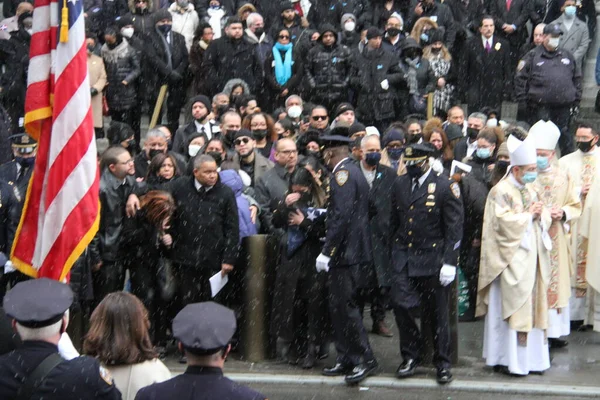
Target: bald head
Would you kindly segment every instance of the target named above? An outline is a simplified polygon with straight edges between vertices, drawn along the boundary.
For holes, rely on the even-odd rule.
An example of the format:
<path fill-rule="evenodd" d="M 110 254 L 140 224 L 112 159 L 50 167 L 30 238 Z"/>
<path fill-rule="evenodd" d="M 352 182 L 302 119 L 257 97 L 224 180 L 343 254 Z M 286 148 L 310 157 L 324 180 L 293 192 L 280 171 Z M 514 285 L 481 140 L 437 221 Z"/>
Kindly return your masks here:
<path fill-rule="evenodd" d="M 533 43 L 537 46 L 541 45 L 543 41 L 543 31 L 546 25 L 547 24 L 541 23 L 535 27 L 533 34 Z"/>

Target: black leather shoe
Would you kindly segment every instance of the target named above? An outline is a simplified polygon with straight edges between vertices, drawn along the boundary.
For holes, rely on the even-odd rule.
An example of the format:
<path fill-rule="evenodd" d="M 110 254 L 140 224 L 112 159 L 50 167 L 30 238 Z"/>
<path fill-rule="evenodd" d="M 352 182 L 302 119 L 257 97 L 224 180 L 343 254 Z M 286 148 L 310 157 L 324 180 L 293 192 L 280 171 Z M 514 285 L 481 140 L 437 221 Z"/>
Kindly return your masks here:
<path fill-rule="evenodd" d="M 318 359 L 321 360 L 328 358 L 329 356 L 330 342 L 324 342 L 319 346 L 319 350 L 317 356 Z"/>
<path fill-rule="evenodd" d="M 398 368 L 396 372 L 396 376 L 399 378 L 404 378 L 409 377 L 415 374 L 416 369 L 419 363 L 416 359 L 407 359 L 402 362 L 402 363 Z"/>
<path fill-rule="evenodd" d="M 376 360 L 373 360 L 368 362 L 362 363 L 354 367 L 350 373 L 345 376 L 345 381 L 349 384 L 356 384 L 362 381 L 371 375 L 375 374 L 378 368 L 378 364 Z"/>
<path fill-rule="evenodd" d="M 452 373 L 451 373 L 450 369 L 444 368 L 438 368 L 437 371 L 437 382 L 440 384 L 446 384 L 450 383 L 453 379 Z"/>
<path fill-rule="evenodd" d="M 353 368 L 354 367 L 350 366 L 340 363 L 336 363 L 333 367 L 325 368 L 322 371 L 322 375 L 327 376 L 338 376 L 345 375 L 351 372 Z"/>
<path fill-rule="evenodd" d="M 548 338 L 549 346 L 552 349 L 558 349 L 567 347 L 569 343 L 567 342 L 569 341 L 561 339 L 555 338 Z"/>

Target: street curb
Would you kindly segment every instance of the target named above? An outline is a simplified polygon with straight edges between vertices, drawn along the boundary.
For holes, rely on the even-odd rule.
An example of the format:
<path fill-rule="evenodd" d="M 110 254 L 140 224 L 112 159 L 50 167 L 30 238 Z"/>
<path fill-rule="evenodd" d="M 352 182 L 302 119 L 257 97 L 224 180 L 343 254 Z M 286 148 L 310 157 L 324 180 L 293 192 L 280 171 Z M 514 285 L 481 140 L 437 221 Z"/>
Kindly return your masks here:
<path fill-rule="evenodd" d="M 460 380 L 455 380 L 446 386 L 441 386 L 432 379 L 399 379 L 383 377 L 372 377 L 362 382 L 361 387 L 369 387 L 417 389 L 444 389 L 461 392 L 487 393 L 559 396 L 574 396 L 590 398 L 600 398 L 600 388 L 559 385 L 536 384 L 501 382 L 491 382 Z M 346 386 L 342 378 L 334 378 L 299 375 L 272 375 L 264 374 L 232 373 L 225 376 L 235 381 L 246 384 L 276 384 Z"/>

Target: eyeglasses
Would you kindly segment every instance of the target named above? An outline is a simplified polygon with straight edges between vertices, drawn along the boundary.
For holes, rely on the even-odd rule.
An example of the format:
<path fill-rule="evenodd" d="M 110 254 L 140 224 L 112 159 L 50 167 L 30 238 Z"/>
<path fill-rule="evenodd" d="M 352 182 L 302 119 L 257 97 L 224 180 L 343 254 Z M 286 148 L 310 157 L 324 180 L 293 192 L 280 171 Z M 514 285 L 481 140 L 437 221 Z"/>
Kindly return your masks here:
<path fill-rule="evenodd" d="M 247 144 L 250 140 L 249 138 L 240 138 L 242 139 L 237 139 L 234 141 L 235 145 Z"/>
<path fill-rule="evenodd" d="M 290 39 L 290 36 L 286 35 L 279 35 L 278 38 L 281 39 Z"/>
<path fill-rule="evenodd" d="M 280 153 L 286 156 L 291 156 L 289 155 L 295 154 L 299 151 L 296 150 L 286 150 L 282 151 L 278 151 L 278 153 Z"/>
<path fill-rule="evenodd" d="M 327 116 L 320 115 L 318 116 L 312 116 L 312 118 L 314 121 L 325 120 L 329 117 Z"/>
<path fill-rule="evenodd" d="M 123 165 L 127 165 L 133 163 L 134 163 L 134 159 L 130 159 L 124 162 L 118 162 L 118 164 Z"/>

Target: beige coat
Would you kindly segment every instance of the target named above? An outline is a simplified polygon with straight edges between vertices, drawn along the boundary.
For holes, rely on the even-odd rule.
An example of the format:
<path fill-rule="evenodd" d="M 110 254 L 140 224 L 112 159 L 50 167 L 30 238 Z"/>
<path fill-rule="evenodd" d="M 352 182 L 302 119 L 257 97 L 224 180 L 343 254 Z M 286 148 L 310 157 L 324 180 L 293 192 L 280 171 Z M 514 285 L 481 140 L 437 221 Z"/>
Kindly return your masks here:
<path fill-rule="evenodd" d="M 513 178 L 509 176 L 498 183 L 490 192 L 487 199 L 484 215 L 476 316 L 482 316 L 488 313 L 489 293 L 492 282 L 499 278 L 502 294 L 502 318 L 508 321 L 510 328 L 520 332 L 530 332 L 532 328 L 547 329 L 547 319 L 548 309 L 546 292 L 550 274 L 549 256 L 542 242 L 542 225 L 550 227 L 551 221 L 549 212 L 545 209 L 540 220 L 532 220 L 532 214 L 528 212 L 531 202 L 538 201 L 533 188 L 526 186 L 522 195 Z M 523 196 L 530 198 L 525 205 Z M 545 295 L 534 295 L 541 293 Z"/>
<path fill-rule="evenodd" d="M 168 368 L 158 359 L 155 359 L 132 365 L 107 366 L 114 380 L 115 385 L 122 395 L 122 400 L 134 400 L 138 391 L 143 388 L 152 384 L 163 382 L 171 378 L 171 374 Z"/>
<path fill-rule="evenodd" d="M 548 172 L 539 172 L 538 177 L 533 186 L 540 199 L 548 209 L 555 207 L 563 210 L 566 218 L 565 223 L 554 219 L 549 229 L 549 234 L 552 240 L 552 249 L 550 253 L 550 258 L 552 270 L 549 285 L 548 295 L 549 309 L 568 307 L 571 293 L 571 277 L 575 271 L 569 244 L 570 237 L 565 225 L 569 226 L 578 220 L 581 214 L 581 202 L 578 195 L 575 191 L 575 183 L 571 176 L 563 169 L 559 168 L 558 163 L 554 164 Z"/>
<path fill-rule="evenodd" d="M 105 67 L 102 58 L 94 54 L 88 55 L 87 64 L 88 64 L 90 87 L 95 88 L 98 92 L 98 94 L 92 97 L 91 100 L 92 113 L 94 121 L 94 128 L 103 128 L 102 92 L 107 82 Z"/>

